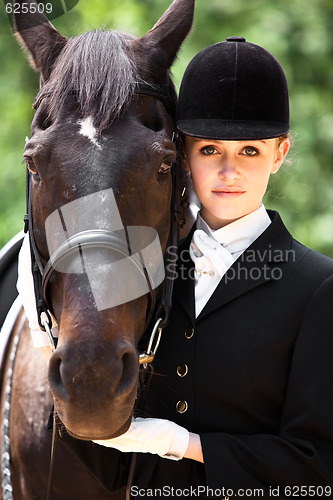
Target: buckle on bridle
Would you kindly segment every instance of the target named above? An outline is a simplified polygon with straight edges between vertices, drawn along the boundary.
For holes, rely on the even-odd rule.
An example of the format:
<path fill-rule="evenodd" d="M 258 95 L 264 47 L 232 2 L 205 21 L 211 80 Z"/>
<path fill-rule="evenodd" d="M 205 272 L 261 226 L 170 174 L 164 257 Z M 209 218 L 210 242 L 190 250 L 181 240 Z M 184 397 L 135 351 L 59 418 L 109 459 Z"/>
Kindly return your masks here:
<path fill-rule="evenodd" d="M 146 353 L 140 354 L 139 357 L 139 364 L 143 364 L 145 369 L 146 367 L 147 369 L 147 364 L 152 362 L 154 359 L 160 342 L 163 328 L 158 326 L 162 322 L 162 318 L 159 318 L 156 322 L 151 335 Z M 157 334 L 157 338 L 155 341 L 156 332 Z"/>

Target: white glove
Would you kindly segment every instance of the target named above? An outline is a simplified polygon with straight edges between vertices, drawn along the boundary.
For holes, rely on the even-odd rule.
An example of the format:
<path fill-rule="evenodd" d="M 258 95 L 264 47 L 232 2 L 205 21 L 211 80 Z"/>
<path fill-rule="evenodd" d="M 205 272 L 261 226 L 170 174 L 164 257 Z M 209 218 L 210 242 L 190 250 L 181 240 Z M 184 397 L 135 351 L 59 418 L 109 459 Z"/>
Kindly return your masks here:
<path fill-rule="evenodd" d="M 19 253 L 18 266 L 18 272 L 17 289 L 28 320 L 34 346 L 37 347 L 44 347 L 49 345 L 48 334 L 40 330 L 38 321 L 34 288 L 33 279 L 31 268 L 31 261 L 29 237 L 27 233 L 23 239 L 23 243 Z"/>
<path fill-rule="evenodd" d="M 189 432 L 184 428 L 168 420 L 148 418 L 135 418 L 127 432 L 119 437 L 107 440 L 94 440 L 95 443 L 108 447 L 114 448 L 122 452 L 139 452 L 157 454 L 164 458 L 179 460 L 183 458 L 188 447 L 189 441 Z"/>

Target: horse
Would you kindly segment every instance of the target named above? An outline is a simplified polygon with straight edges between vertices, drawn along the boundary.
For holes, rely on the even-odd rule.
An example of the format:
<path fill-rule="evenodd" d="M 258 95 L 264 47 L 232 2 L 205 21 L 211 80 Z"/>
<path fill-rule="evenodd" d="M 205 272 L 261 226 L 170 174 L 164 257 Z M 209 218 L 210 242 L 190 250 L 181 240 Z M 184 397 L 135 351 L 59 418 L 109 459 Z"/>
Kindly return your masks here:
<path fill-rule="evenodd" d="M 18 303 L 9 343 L 6 347 L 2 372 L 1 410 L 2 432 L 2 499 L 9 498 L 29 500 L 46 499 L 52 434 L 46 428 L 53 402 L 55 414 L 68 434 L 81 442 L 112 438 L 125 432 L 130 425 L 139 388 L 140 361 L 138 344 L 153 316 L 155 302 L 163 293 L 159 259 L 148 268 L 155 256 L 167 254 L 172 216 L 170 207 L 174 204 L 172 182 L 177 150 L 174 139 L 176 94 L 169 72 L 180 46 L 190 30 L 193 20 L 194 0 L 175 0 L 152 29 L 139 38 L 113 31 L 99 29 L 68 39 L 61 35 L 48 20 L 34 0 L 16 2 L 13 25 L 17 37 L 29 56 L 32 65 L 40 74 L 40 89 L 34 104 L 36 110 L 24 151 L 24 159 L 27 165 L 28 202 L 26 223 L 29 234 L 40 326 L 52 334 L 51 328 L 56 324 L 58 331 L 57 345 L 47 366 L 39 350 L 33 347 L 25 314 Z M 118 498 L 104 490 L 59 441 L 56 452 L 52 494 L 52 500 L 78 499 L 83 500 Z M 113 300 L 122 286 L 129 294 L 126 301 Z M 125 260 L 130 270 L 125 276 L 115 273 Z M 149 247 L 148 265 L 141 256 Z M 159 277 L 154 280 L 154 266 L 159 268 Z M 107 261 L 110 256 L 115 259 L 111 266 Z M 87 271 L 94 260 L 98 265 Z M 137 281 L 144 285 L 137 291 Z M 144 355 L 144 364 L 151 360 Z M 107 278 L 102 278 L 105 267 Z"/>

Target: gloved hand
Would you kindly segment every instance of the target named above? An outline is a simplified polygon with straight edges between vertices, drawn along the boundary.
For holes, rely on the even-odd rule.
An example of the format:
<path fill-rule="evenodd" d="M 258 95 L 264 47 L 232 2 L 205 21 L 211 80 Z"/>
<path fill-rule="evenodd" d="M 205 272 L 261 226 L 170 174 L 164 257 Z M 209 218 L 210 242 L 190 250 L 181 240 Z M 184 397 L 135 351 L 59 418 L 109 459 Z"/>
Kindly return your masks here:
<path fill-rule="evenodd" d="M 188 447 L 189 441 L 189 432 L 184 428 L 168 420 L 149 418 L 135 418 L 127 432 L 119 437 L 107 440 L 93 440 L 97 444 L 116 449 L 123 452 L 139 452 L 157 454 L 164 458 L 179 460 L 183 458 Z"/>

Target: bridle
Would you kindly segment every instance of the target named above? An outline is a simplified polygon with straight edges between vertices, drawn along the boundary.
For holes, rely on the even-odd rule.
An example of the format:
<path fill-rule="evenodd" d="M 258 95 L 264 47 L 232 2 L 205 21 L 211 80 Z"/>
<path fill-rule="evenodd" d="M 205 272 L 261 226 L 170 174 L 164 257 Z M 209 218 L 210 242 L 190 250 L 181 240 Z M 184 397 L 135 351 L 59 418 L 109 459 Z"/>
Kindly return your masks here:
<path fill-rule="evenodd" d="M 95 248 L 107 248 L 121 256 L 126 255 L 143 275 L 146 281 L 149 292 L 149 306 L 146 320 L 145 331 L 155 315 L 155 322 L 146 352 L 139 355 L 139 363 L 145 367 L 153 361 L 161 338 L 162 332 L 168 322 L 170 316 L 173 286 L 176 267 L 176 262 L 172 249 L 178 248 L 179 236 L 179 230 L 185 223 L 185 212 L 189 205 L 186 190 L 182 190 L 182 174 L 181 167 L 177 161 L 172 165 L 172 183 L 171 220 L 169 236 L 164 260 L 165 264 L 165 275 L 161 297 L 156 307 L 156 299 L 157 291 L 152 285 L 152 280 L 148 269 L 143 261 L 137 262 L 136 258 L 128 255 L 128 249 L 114 231 L 96 230 L 83 231 L 73 236 L 57 249 L 56 254 L 51 257 L 44 267 L 33 233 L 32 198 L 32 175 L 28 169 L 26 177 L 26 191 L 27 213 L 24 219 L 25 223 L 25 232 L 29 232 L 32 271 L 39 327 L 48 335 L 50 346 L 52 351 L 56 350 L 57 341 L 52 333 L 52 317 L 56 318 L 50 301 L 48 297 L 48 286 L 50 279 L 56 268 L 58 263 L 84 247 Z M 152 96 L 162 101 L 171 117 L 175 120 L 175 109 L 171 97 L 161 86 L 144 83 L 138 83 L 133 94 Z M 34 102 L 33 106 L 36 111 L 43 100 L 51 93 L 41 89 Z M 174 132 L 172 139 L 177 145 L 178 134 Z"/>

